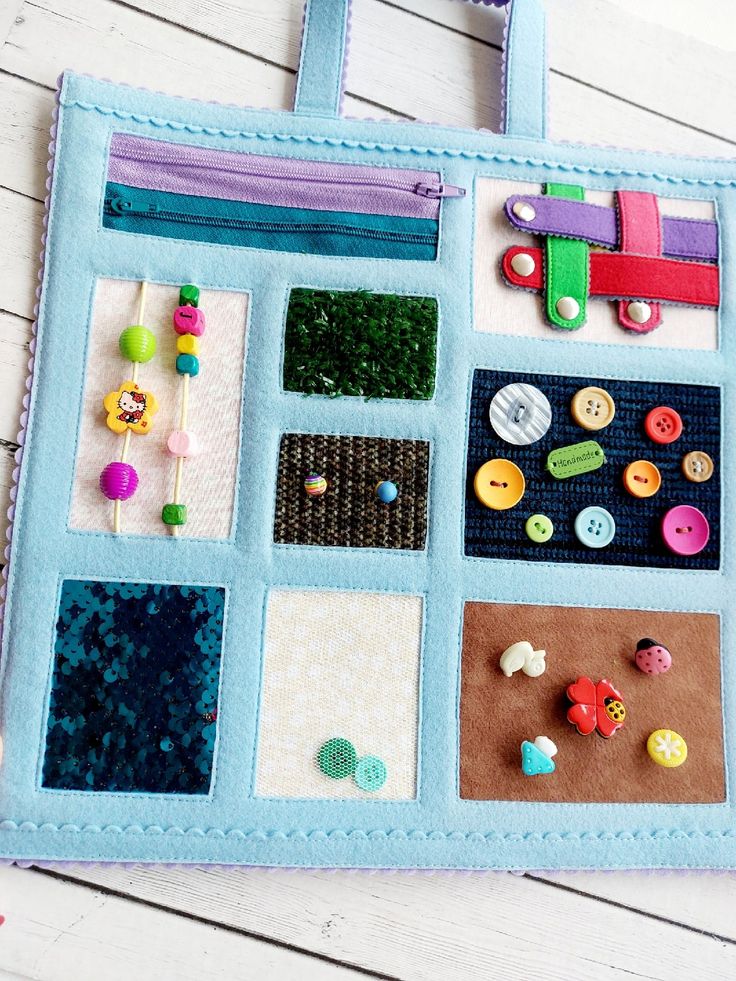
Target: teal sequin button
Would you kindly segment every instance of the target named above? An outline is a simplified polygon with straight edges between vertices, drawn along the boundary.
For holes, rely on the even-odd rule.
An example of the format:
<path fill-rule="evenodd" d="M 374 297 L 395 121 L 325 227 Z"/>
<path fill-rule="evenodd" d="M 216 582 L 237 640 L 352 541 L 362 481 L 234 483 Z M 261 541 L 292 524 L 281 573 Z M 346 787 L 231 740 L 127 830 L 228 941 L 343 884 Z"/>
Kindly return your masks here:
<path fill-rule="evenodd" d="M 374 756 L 368 755 L 359 759 L 355 767 L 354 778 L 355 782 L 359 788 L 365 791 L 372 792 L 378 791 L 385 783 L 387 776 L 387 772 L 386 767 L 382 760 Z"/>
<path fill-rule="evenodd" d="M 342 779 L 353 774 L 355 770 L 357 754 L 353 744 L 346 739 L 337 737 L 329 740 L 323 744 L 318 753 L 318 764 L 321 771 L 327 776 L 333 779 Z"/>

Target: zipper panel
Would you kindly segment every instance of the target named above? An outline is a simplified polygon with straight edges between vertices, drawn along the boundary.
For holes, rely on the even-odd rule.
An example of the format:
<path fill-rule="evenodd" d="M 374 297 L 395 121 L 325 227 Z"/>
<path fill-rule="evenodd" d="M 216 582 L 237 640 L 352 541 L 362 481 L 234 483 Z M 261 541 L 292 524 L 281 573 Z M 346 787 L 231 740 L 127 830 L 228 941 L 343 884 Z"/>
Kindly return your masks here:
<path fill-rule="evenodd" d="M 238 246 L 299 253 L 421 260 L 431 261 L 437 258 L 438 222 L 424 219 L 286 208 L 138 189 L 108 182 L 103 213 L 103 227 L 122 231 Z"/>
<path fill-rule="evenodd" d="M 465 197 L 465 189 L 442 183 L 438 172 L 323 162 L 216 150 L 117 133 L 112 137 L 108 170 L 108 181 L 135 187 L 167 192 L 279 206 L 438 220 L 441 198 Z"/>

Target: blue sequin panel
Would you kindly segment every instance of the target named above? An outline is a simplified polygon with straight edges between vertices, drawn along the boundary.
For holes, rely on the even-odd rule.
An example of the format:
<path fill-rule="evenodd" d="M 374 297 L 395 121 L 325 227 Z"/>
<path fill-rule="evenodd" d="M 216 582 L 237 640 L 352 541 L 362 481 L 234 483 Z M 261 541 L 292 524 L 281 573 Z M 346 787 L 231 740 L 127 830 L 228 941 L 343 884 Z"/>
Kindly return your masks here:
<path fill-rule="evenodd" d="M 217 587 L 66 580 L 62 583 L 42 780 L 45 788 L 85 791 L 206 794 L 210 788 L 217 721 L 218 688 L 222 645 L 225 590 Z"/>
<path fill-rule="evenodd" d="M 721 391 L 714 386 L 619 380 L 478 369 L 474 372 L 469 421 L 465 520 L 465 555 L 477 557 L 698 570 L 717 570 L 720 560 L 720 447 Z M 552 424 L 543 438 L 527 447 L 508 444 L 495 433 L 489 419 L 489 404 L 500 387 L 517 382 L 533 385 L 545 393 L 552 410 Z M 515 508 L 493 512 L 478 502 L 472 489 L 475 472 L 486 460 L 496 457 L 508 458 L 518 465 L 526 477 L 526 492 Z M 694 505 L 706 514 L 711 528 L 707 548 L 695 556 L 679 556 L 666 549 L 659 526 L 665 511 L 679 504 Z M 551 449 L 591 439 L 599 442 L 608 461 L 597 471 L 557 481 L 546 469 L 546 459 Z M 605 429 L 589 432 L 576 425 L 569 408 L 575 392 L 589 385 L 605 389 L 616 402 L 615 418 Z M 591 550 L 580 543 L 573 530 L 576 514 L 591 504 L 607 508 L 616 521 L 616 534 L 609 547 Z M 640 458 L 654 463 L 661 471 L 662 487 L 656 495 L 641 500 L 625 491 L 622 476 L 627 464 Z M 656 444 L 647 437 L 643 422 L 650 409 L 663 405 L 676 409 L 683 421 L 682 437 L 670 444 Z M 681 468 L 683 454 L 696 450 L 706 451 L 715 462 L 715 472 L 711 480 L 697 484 L 686 479 Z M 526 519 L 535 512 L 547 515 L 554 524 L 554 538 L 541 545 L 529 540 L 524 529 Z"/>

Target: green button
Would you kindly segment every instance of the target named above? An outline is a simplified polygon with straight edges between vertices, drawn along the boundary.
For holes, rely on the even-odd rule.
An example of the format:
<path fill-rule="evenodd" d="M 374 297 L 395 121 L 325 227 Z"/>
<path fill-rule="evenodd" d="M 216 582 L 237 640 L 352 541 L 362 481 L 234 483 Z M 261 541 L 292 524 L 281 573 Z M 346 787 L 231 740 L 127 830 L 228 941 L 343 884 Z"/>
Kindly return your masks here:
<path fill-rule="evenodd" d="M 162 513 L 162 520 L 166 525 L 179 526 L 185 525 L 187 520 L 187 507 L 183 504 L 178 504 L 170 503 L 163 506 Z"/>
<path fill-rule="evenodd" d="M 386 767 L 382 760 L 374 756 L 367 755 L 357 761 L 355 768 L 354 777 L 355 782 L 360 789 L 370 792 L 378 791 L 385 783 L 387 775 Z"/>
<path fill-rule="evenodd" d="M 198 308 L 200 294 L 199 288 L 195 285 L 191 284 L 187 284 L 182 286 L 180 290 L 179 301 L 179 306 L 190 305 Z"/>
<path fill-rule="evenodd" d="M 533 514 L 527 520 L 525 526 L 526 533 L 530 540 L 536 543 L 542 543 L 550 540 L 553 534 L 554 528 L 552 521 L 545 515 L 541 514 Z"/>
<path fill-rule="evenodd" d="M 606 461 L 605 455 L 600 445 L 595 440 L 589 440 L 555 449 L 548 454 L 546 467 L 555 479 L 563 479 L 594 471 L 600 468 Z"/>
<path fill-rule="evenodd" d="M 356 751 L 352 743 L 346 739 L 337 737 L 329 740 L 319 749 L 317 760 L 320 770 L 327 776 L 333 779 L 342 779 L 353 774 L 356 768 L 356 762 L 357 756 Z"/>

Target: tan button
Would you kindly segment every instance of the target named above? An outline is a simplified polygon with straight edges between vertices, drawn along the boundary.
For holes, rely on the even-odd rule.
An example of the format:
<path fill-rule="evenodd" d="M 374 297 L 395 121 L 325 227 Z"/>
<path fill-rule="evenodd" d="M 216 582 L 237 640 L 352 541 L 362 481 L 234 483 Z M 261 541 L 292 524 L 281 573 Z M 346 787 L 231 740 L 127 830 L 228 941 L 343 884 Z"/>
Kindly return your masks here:
<path fill-rule="evenodd" d="M 682 471 L 686 478 L 691 481 L 696 483 L 708 481 L 712 477 L 714 470 L 714 463 L 711 457 L 703 451 L 693 451 L 686 454 L 682 459 Z"/>
<path fill-rule="evenodd" d="M 610 424 L 615 414 L 615 404 L 613 398 L 603 389 L 592 386 L 579 390 L 573 397 L 571 404 L 571 413 L 575 422 L 584 429 L 591 431 L 601 430 Z"/>

